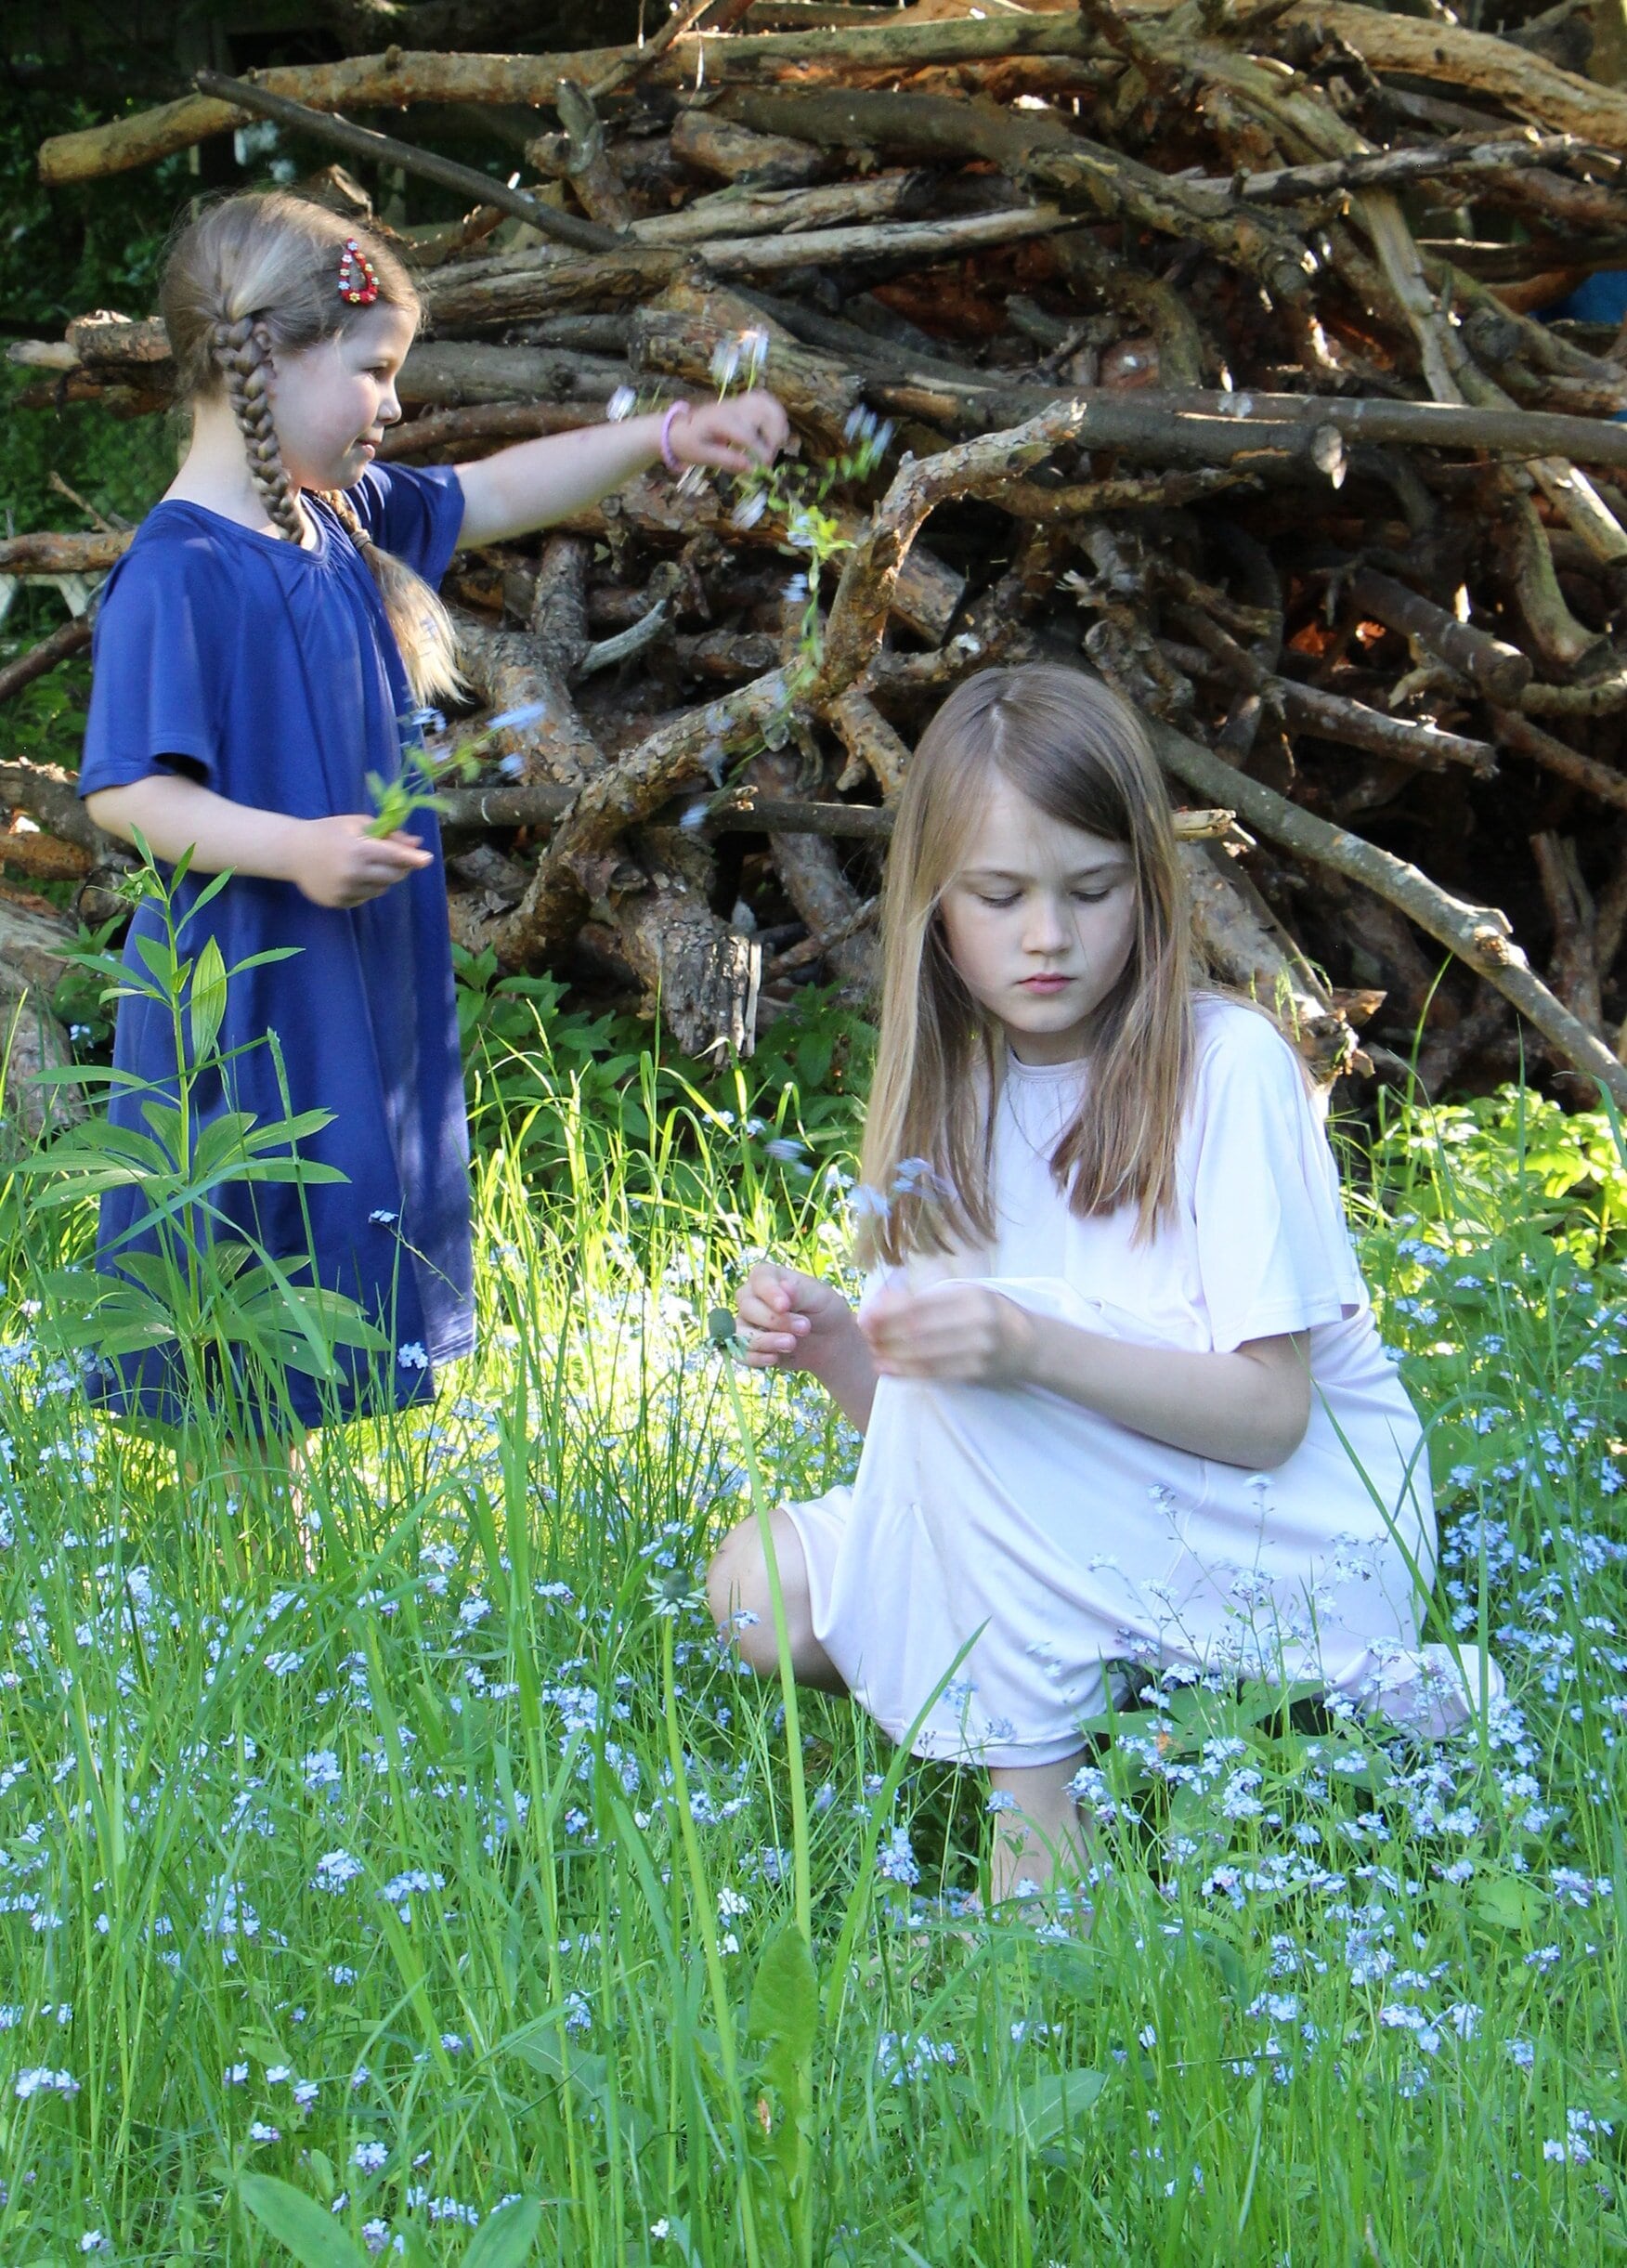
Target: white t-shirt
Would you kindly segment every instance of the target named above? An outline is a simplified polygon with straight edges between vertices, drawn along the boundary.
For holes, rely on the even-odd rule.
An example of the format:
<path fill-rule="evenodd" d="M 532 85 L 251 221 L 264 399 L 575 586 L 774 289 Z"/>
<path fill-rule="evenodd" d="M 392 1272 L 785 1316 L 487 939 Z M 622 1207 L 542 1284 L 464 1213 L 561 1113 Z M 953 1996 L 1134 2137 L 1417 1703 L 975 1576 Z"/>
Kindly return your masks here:
<path fill-rule="evenodd" d="M 933 1701 L 914 1742 L 921 1753 L 980 1755 L 989 1763 L 1048 1762 L 1076 1750 L 1078 1721 L 1100 1704 L 1104 1662 L 1126 1659 L 1318 1677 L 1358 1696 L 1417 1649 L 1417 1580 L 1430 1581 L 1435 1532 L 1420 1424 L 1380 1340 L 1347 1231 L 1332 1154 L 1297 1061 L 1271 1023 L 1244 1006 L 1206 997 L 1197 1001 L 1195 1074 L 1178 1144 L 1176 1201 L 1152 1239 L 1138 1244 L 1134 1206 L 1086 1220 L 1072 1214 L 1048 1162 L 1081 1105 L 1088 1067 L 1008 1065 L 996 1103 L 991 1175 L 998 1230 L 987 1249 L 924 1257 L 872 1277 L 872 1286 L 903 1274 L 918 1292 L 947 1280 L 983 1279 L 1031 1311 L 1145 1346 L 1226 1353 L 1251 1340 L 1305 1333 L 1313 1392 L 1305 1440 L 1268 1475 L 1165 1445 L 1050 1391 L 881 1378 L 854 1483 L 788 1509 L 804 1549 L 814 1632 L 855 1695 L 896 1738 L 905 1738 L 959 1648 L 968 1647 L 961 1687 Z"/>

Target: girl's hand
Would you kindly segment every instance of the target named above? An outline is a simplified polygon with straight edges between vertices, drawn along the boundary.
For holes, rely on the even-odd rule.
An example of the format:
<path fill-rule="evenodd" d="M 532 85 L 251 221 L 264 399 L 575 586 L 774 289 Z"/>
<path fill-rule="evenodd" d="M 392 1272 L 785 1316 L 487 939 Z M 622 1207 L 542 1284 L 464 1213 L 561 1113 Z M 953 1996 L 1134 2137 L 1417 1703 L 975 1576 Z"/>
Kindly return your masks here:
<path fill-rule="evenodd" d="M 980 1284 L 952 1284 L 917 1294 L 892 1286 L 867 1304 L 858 1320 L 879 1375 L 1003 1387 L 1027 1383 L 1034 1347 L 1033 1322 L 1022 1307 Z"/>
<path fill-rule="evenodd" d="M 697 405 L 673 422 L 669 437 L 673 455 L 683 463 L 702 464 L 737 473 L 769 465 L 784 447 L 789 436 L 788 419 L 779 400 L 767 391 L 758 390 Z"/>
<path fill-rule="evenodd" d="M 773 1263 L 760 1262 L 753 1268 L 740 1292 L 736 1318 L 738 1333 L 746 1343 L 745 1362 L 755 1367 L 821 1372 L 829 1355 L 853 1329 L 853 1315 L 845 1299 L 832 1287 L 810 1276 Z"/>
<path fill-rule="evenodd" d="M 320 906 L 349 909 L 375 898 L 413 872 L 432 863 L 432 854 L 414 839 L 401 831 L 382 839 L 370 835 L 371 820 L 368 815 L 345 815 L 296 823 L 287 873 L 306 897 Z"/>

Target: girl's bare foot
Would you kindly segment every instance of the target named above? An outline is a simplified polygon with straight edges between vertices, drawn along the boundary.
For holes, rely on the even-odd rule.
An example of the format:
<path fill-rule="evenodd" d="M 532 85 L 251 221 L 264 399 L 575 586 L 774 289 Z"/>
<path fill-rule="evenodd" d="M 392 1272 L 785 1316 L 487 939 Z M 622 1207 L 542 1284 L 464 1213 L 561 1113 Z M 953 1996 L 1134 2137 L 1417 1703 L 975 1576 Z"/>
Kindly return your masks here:
<path fill-rule="evenodd" d="M 1035 1766 L 992 1767 L 989 1808 L 994 1817 L 990 1868 L 990 1901 L 996 1908 L 1082 1883 L 1092 1862 L 1084 1823 L 1070 1788 L 1083 1753 Z"/>

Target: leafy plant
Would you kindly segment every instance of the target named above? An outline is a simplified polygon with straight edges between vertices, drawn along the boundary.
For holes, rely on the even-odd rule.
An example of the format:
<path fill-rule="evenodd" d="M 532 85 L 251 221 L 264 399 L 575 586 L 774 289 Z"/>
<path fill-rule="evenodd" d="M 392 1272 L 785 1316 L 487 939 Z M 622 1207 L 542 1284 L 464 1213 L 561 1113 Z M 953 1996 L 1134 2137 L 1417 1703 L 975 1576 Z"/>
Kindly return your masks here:
<path fill-rule="evenodd" d="M 250 969 L 292 957 L 296 948 L 267 948 L 228 969 L 213 934 L 192 952 L 186 934 L 229 878 L 212 877 L 184 913 L 176 898 L 190 861 L 184 854 L 168 880 L 138 835 L 138 895 L 159 913 L 159 934 L 138 928 L 134 939 L 137 965 L 98 945 L 72 953 L 74 966 L 101 982 L 101 1000 L 146 1001 L 169 1026 L 176 1062 L 173 1079 L 150 1080 L 111 1067 L 85 1063 L 38 1075 L 45 1083 L 139 1101 L 142 1127 L 96 1114 L 18 1169 L 38 1185 L 33 1204 L 43 1212 L 72 1209 L 118 1189 L 136 1193 L 133 1226 L 103 1248 L 97 1266 L 59 1267 L 45 1279 L 43 1329 L 55 1344 L 105 1364 L 131 1356 L 154 1354 L 201 1406 L 248 1385 L 272 1388 L 287 1369 L 327 1381 L 336 1376 L 336 1347 L 381 1350 L 388 1342 L 355 1302 L 317 1284 L 305 1284 L 224 1210 L 220 1194 L 228 1188 L 287 1182 L 305 1187 L 345 1180 L 339 1169 L 301 1156 L 298 1145 L 332 1121 L 332 1112 L 312 1109 L 264 1123 L 250 1112 L 203 1108 L 203 1099 L 231 1086 L 232 1064 L 247 1049 L 221 1049 L 229 983 Z M 254 1044 L 277 1049 L 274 1034 Z"/>

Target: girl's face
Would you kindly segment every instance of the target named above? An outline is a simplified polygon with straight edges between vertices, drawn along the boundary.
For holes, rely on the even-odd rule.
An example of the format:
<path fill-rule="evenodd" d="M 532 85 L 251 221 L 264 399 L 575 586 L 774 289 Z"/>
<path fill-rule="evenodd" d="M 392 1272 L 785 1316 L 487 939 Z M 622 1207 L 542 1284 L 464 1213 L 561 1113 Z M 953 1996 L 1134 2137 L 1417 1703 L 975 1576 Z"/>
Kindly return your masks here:
<path fill-rule="evenodd" d="M 414 333 L 412 319 L 401 309 L 380 303 L 361 310 L 342 331 L 306 350 L 274 355 L 267 386 L 279 444 L 289 477 L 300 489 L 344 489 L 355 484 L 371 459 L 385 428 L 401 418 L 395 383 Z"/>
<path fill-rule="evenodd" d="M 983 815 L 968 841 L 962 863 L 941 895 L 940 909 L 951 958 L 973 999 L 1002 1026 L 1013 1052 L 1024 1062 L 1053 1064 L 1087 1053 L 1097 1011 L 1113 991 L 1130 960 L 1138 927 L 1134 867 L 1127 848 L 1053 818 L 996 776 Z"/>

